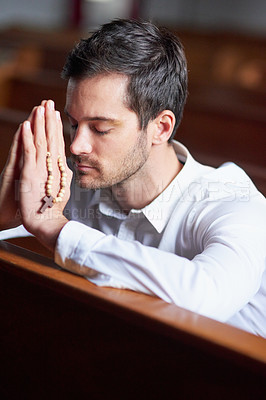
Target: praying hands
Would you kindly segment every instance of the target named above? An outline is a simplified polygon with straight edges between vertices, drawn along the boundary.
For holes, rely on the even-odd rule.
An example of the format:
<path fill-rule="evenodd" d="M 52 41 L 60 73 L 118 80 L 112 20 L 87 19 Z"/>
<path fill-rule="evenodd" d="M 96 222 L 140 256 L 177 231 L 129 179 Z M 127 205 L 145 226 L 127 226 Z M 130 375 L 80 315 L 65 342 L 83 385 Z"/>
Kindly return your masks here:
<path fill-rule="evenodd" d="M 1 176 L 0 187 L 0 228 L 4 229 L 16 226 L 22 223 L 27 230 L 35 236 L 47 247 L 53 251 L 56 241 L 61 229 L 68 221 L 62 214 L 70 194 L 70 185 L 72 174 L 66 163 L 62 124 L 60 114 L 55 108 L 52 100 L 42 102 L 40 106 L 35 107 L 27 120 L 20 125 L 14 137 L 6 166 Z"/>

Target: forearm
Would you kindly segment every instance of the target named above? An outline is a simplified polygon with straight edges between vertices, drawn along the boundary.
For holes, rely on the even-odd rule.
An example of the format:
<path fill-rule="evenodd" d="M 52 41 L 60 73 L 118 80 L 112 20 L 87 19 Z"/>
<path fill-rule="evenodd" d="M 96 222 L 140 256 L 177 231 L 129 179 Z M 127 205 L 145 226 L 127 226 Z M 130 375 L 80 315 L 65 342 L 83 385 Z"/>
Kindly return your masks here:
<path fill-rule="evenodd" d="M 231 250 L 222 245 L 217 245 L 217 249 L 211 249 L 191 260 L 154 248 L 143 245 L 137 242 L 127 242 L 112 236 L 107 236 L 102 233 L 75 222 L 70 222 L 68 226 L 64 229 L 58 239 L 55 260 L 62 267 L 86 277 L 93 277 L 93 270 L 106 276 L 105 280 L 99 275 L 99 282 L 95 279 L 95 283 L 113 287 L 126 288 L 157 296 L 168 302 L 172 302 L 180 306 L 221 321 L 225 321 L 245 305 L 258 289 L 259 275 L 256 284 L 256 277 L 252 283 L 248 274 L 252 275 L 251 266 L 243 259 L 241 264 Z M 239 281 L 240 273 L 247 278 L 242 278 L 241 285 Z"/>

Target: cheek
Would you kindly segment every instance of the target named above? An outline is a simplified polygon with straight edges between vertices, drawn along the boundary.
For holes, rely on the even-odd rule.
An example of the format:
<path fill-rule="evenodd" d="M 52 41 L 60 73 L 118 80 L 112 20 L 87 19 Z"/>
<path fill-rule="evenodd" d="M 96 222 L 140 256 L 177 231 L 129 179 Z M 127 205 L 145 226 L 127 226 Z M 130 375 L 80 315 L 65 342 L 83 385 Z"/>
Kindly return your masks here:
<path fill-rule="evenodd" d="M 109 158 L 116 158 L 118 155 L 123 153 L 128 145 L 128 141 L 123 140 L 123 138 L 119 137 L 119 135 L 108 136 L 108 138 L 106 134 L 106 137 L 103 137 L 102 139 L 98 141 L 96 146 L 97 150 L 98 153 L 106 156 Z"/>

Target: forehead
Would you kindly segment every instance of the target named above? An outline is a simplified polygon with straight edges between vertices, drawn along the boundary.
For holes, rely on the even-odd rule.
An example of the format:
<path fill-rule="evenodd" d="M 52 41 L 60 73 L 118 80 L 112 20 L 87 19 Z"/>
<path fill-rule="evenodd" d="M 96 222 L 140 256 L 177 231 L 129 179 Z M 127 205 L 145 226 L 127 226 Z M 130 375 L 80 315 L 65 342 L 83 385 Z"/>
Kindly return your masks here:
<path fill-rule="evenodd" d="M 86 118 L 92 118 L 100 116 L 109 119 L 129 120 L 133 119 L 137 119 L 136 113 L 129 109 L 127 102 L 127 93 L 128 77 L 124 75 L 113 73 L 115 74 L 103 74 L 92 77 L 80 79 L 76 79 L 70 78 L 67 89 L 66 104 L 65 110 L 67 114 L 78 120 Z"/>
<path fill-rule="evenodd" d="M 124 75 L 118 74 L 103 74 L 88 78 L 78 79 L 70 78 L 68 83 L 67 90 L 67 98 L 71 97 L 96 99 L 103 100 L 108 98 L 108 96 L 123 101 L 125 100 L 127 86 L 128 84 L 128 77 Z"/>

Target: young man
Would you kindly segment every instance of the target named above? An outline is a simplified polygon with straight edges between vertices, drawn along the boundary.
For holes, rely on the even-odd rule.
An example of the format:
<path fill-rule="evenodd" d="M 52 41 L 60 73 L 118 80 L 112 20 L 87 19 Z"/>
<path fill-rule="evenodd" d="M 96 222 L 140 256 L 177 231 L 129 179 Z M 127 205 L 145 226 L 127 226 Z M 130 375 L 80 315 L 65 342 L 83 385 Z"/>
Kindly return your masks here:
<path fill-rule="evenodd" d="M 63 77 L 68 79 L 68 85 L 65 111 L 71 124 L 71 149 L 74 174 L 70 190 L 71 172 L 65 162 L 61 120 L 52 100 L 46 101 L 33 109 L 28 121 L 23 123 L 16 133 L 7 165 L 2 175 L 0 197 L 0 224 L 3 229 L 22 223 L 26 229 L 55 253 L 55 261 L 64 268 L 79 274 L 99 285 L 130 289 L 157 296 L 167 301 L 215 319 L 229 323 L 259 335 L 266 336 L 266 274 L 265 269 L 266 239 L 266 208 L 265 199 L 242 170 L 232 163 L 227 163 L 216 169 L 200 164 L 193 159 L 186 148 L 172 139 L 181 120 L 187 93 L 187 74 L 185 57 L 180 42 L 172 34 L 149 23 L 126 20 L 118 20 L 105 25 L 88 39 L 82 40 L 70 53 L 63 71 Z M 15 201 L 15 180 L 19 180 L 19 202 Z"/>

